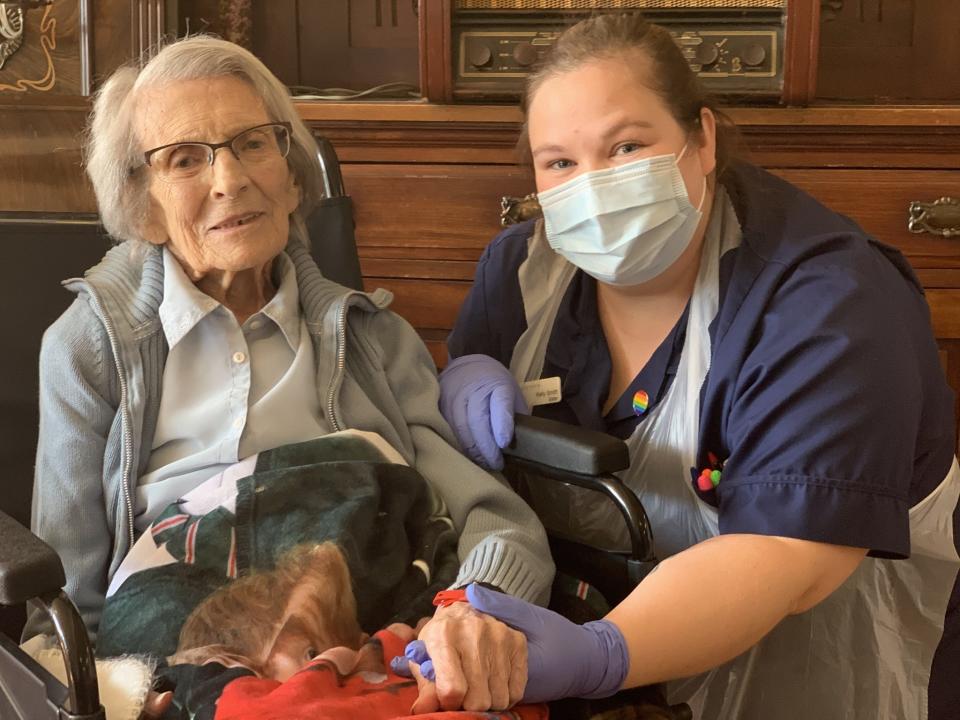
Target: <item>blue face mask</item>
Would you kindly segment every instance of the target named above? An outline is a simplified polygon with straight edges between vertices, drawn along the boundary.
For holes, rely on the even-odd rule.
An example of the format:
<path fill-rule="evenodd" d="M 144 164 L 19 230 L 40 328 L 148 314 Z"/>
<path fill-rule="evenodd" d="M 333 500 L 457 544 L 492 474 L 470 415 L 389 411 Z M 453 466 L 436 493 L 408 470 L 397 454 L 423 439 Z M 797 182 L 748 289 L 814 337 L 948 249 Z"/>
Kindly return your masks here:
<path fill-rule="evenodd" d="M 570 262 L 601 282 L 621 286 L 637 285 L 649 281 L 663 272 L 675 262 L 689 245 L 701 218 L 701 210 L 706 194 L 706 180 L 697 208 L 691 205 L 677 162 L 686 151 L 686 144 L 678 157 L 671 154 L 644 159 L 616 167 L 585 173 L 538 195 L 544 218 L 547 239 L 551 247 Z"/>

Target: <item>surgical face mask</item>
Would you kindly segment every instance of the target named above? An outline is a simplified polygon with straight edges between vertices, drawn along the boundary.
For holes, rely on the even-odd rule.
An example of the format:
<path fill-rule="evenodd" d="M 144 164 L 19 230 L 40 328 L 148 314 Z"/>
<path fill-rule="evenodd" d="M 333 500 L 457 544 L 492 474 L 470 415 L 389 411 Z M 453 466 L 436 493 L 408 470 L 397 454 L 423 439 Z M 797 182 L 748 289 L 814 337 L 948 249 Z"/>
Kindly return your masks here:
<path fill-rule="evenodd" d="M 547 239 L 551 247 L 570 262 L 601 282 L 621 286 L 637 285 L 653 279 L 673 264 L 688 246 L 699 223 L 706 192 L 706 182 L 697 208 L 691 204 L 675 156 L 671 154 L 640 160 L 616 167 L 585 173 L 538 195 L 544 218 Z M 686 153 L 686 144 L 678 157 Z"/>

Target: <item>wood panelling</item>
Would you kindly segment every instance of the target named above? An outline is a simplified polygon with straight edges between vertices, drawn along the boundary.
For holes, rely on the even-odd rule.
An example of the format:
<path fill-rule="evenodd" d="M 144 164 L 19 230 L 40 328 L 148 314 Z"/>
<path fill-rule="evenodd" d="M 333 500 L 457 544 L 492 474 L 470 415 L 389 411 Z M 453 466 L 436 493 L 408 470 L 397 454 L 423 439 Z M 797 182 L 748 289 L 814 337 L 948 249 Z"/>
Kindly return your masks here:
<path fill-rule="evenodd" d="M 90 50 L 90 2 L 78 0 L 58 0 L 52 4 L 27 10 L 21 9 L 23 26 L 20 47 L 6 59 L 0 71 L 0 96 L 26 94 L 77 95 L 89 91 L 91 63 Z"/>
<path fill-rule="evenodd" d="M 820 15 L 820 1 L 794 2 L 787 4 L 786 46 L 784 52 L 784 63 L 783 102 L 788 105 L 808 105 L 816 96 L 816 89 L 819 43 Z"/>
<path fill-rule="evenodd" d="M 828 106 L 815 108 L 728 108 L 728 113 L 739 127 L 752 160 L 766 167 L 929 168 L 960 168 L 960 107 L 885 107 Z M 346 162 L 449 163 L 482 163 L 513 164 L 518 160 L 514 150 L 523 118 L 519 108 L 512 106 L 433 105 L 425 103 L 362 104 L 301 102 L 296 105 L 302 117 L 333 142 Z"/>
<path fill-rule="evenodd" d="M 955 72 L 960 63 L 960 45 L 957 41 L 960 24 L 960 4 L 953 0 L 848 0 L 848 2 L 828 2 L 821 28 L 820 71 L 818 81 L 818 96 L 825 98 L 862 99 L 881 102 L 892 100 L 922 102 L 938 100 L 955 102 L 960 96 L 960 73 Z"/>
<path fill-rule="evenodd" d="M 54 213 L 92 212 L 96 209 L 94 199 L 80 164 L 80 140 L 89 110 L 89 99 L 80 95 L 86 88 L 86 76 L 95 81 L 108 75 L 133 56 L 138 47 L 133 41 L 135 16 L 144 2 L 156 7 L 159 0 L 57 0 L 50 8 L 29 10 L 27 29 L 30 35 L 22 49 L 8 60 L 0 74 L 0 86 L 13 84 L 29 74 L 24 66 L 31 53 L 39 52 L 42 32 L 55 35 L 56 47 L 51 50 L 57 80 L 49 92 L 31 88 L 25 91 L 0 90 L 0 211 L 30 211 Z M 43 32 L 40 25 L 46 10 L 51 10 L 55 25 Z M 82 18 L 83 11 L 89 12 L 90 17 Z"/>
<path fill-rule="evenodd" d="M 474 249 L 474 260 L 499 228 L 500 199 L 502 195 L 526 194 L 532 190 L 532 181 L 525 170 L 512 167 L 465 165 L 408 165 L 348 164 L 343 166 L 344 183 L 356 207 L 357 239 L 361 253 L 369 257 L 373 247 L 404 248 L 434 248 L 434 259 L 462 259 L 463 249 Z M 453 258 L 446 254 L 448 250 L 456 251 Z"/>
<path fill-rule="evenodd" d="M 93 25 L 93 73 L 95 85 L 104 80 L 117 68 L 134 57 L 135 50 L 131 38 L 131 30 L 133 22 L 133 6 L 130 0 L 96 0 L 92 3 Z"/>
<path fill-rule="evenodd" d="M 87 102 L 64 98 L 51 102 L 31 96 L 15 103 L 0 103 L 0 210 L 56 212 L 95 212 L 95 202 L 82 170 L 79 138 L 87 113 Z"/>
<path fill-rule="evenodd" d="M 290 40 L 297 37 L 297 20 L 296 9 L 299 0 L 273 0 L 269 3 L 259 2 L 252 3 L 253 25 L 257 30 L 253 35 L 253 52 L 267 63 L 273 72 L 287 85 L 300 84 L 300 65 L 299 44 Z"/>
<path fill-rule="evenodd" d="M 452 21 L 450 0 L 420 0 L 419 5 L 420 20 L 419 24 L 420 76 L 421 95 L 433 103 L 449 103 L 452 99 L 451 25 Z"/>
<path fill-rule="evenodd" d="M 295 37 L 299 52 L 299 84 L 318 88 L 346 88 L 361 90 L 391 82 L 403 82 L 415 87 L 419 84 L 418 54 L 417 50 L 418 24 L 412 2 L 399 0 L 361 1 L 353 0 L 349 2 L 297 2 L 298 32 Z"/>
<path fill-rule="evenodd" d="M 845 170 L 815 169 L 800 170 L 772 168 L 775 173 L 815 196 L 830 208 L 854 218 L 868 232 L 883 242 L 896 246 L 906 254 L 916 268 L 960 269 L 960 238 L 946 238 L 925 233 L 915 234 L 907 230 L 908 210 L 911 200 L 932 201 L 947 195 L 960 197 L 960 171 Z"/>

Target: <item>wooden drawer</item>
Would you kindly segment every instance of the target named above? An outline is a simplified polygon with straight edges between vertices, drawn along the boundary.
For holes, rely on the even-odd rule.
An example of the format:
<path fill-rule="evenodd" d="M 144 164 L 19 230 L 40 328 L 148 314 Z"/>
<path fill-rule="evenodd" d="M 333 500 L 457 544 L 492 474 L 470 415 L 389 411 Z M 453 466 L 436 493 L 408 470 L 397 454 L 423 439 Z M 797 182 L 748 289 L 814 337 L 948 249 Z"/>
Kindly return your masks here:
<path fill-rule="evenodd" d="M 355 202 L 358 246 L 363 259 L 417 259 L 475 261 L 483 249 L 500 229 L 499 218 L 501 195 L 524 195 L 533 189 L 532 179 L 520 167 L 504 165 L 423 165 L 343 164 L 344 185 Z M 462 277 L 461 271 L 454 271 L 454 277 Z"/>
<path fill-rule="evenodd" d="M 477 260 L 485 247 L 501 229 L 499 220 L 500 200 L 503 195 L 525 195 L 533 189 L 533 181 L 523 169 L 508 165 L 435 165 L 343 164 L 344 184 L 355 203 L 357 245 L 366 289 L 384 287 L 396 295 L 392 307 L 419 331 L 439 368 L 446 364 L 445 341 L 473 280 Z"/>
<path fill-rule="evenodd" d="M 907 256 L 927 287 L 960 287 L 960 236 L 946 238 L 926 233 L 914 234 L 907 229 L 909 204 L 915 200 L 929 202 L 944 196 L 960 197 L 960 171 L 849 170 L 821 169 L 805 170 L 772 168 L 773 172 L 815 196 L 827 206 L 852 218 L 877 239 L 899 248 Z"/>
<path fill-rule="evenodd" d="M 502 165 L 424 165 L 344 164 L 345 183 L 357 207 L 357 233 L 361 257 L 369 259 L 373 276 L 391 268 L 373 260 L 473 261 L 500 228 L 498 218 L 501 195 L 522 195 L 534 189 L 531 177 L 521 168 Z M 960 171 L 944 170 L 905 171 L 899 170 L 795 169 L 772 168 L 774 172 L 820 199 L 825 205 L 853 218 L 868 232 L 884 242 L 900 248 L 920 272 L 927 287 L 960 287 L 960 237 L 946 238 L 927 233 L 915 234 L 907 230 L 908 210 L 911 200 L 932 201 L 943 196 L 960 197 Z M 443 277 L 443 267 L 424 265 L 428 277 Z M 462 268 L 451 270 L 450 277 L 461 279 L 470 275 Z M 404 277 L 415 277 L 418 269 L 408 265 L 403 271 Z"/>

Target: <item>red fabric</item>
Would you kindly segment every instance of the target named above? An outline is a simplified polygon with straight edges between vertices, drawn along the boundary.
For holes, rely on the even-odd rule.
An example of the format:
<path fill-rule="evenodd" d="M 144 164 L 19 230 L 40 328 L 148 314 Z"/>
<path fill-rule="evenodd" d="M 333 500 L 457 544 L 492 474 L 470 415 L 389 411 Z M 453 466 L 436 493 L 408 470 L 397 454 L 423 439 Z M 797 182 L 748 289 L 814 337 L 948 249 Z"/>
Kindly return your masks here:
<path fill-rule="evenodd" d="M 444 607 L 459 602 L 470 602 L 467 598 L 465 589 L 457 589 L 455 590 L 442 590 L 437 593 L 433 600 L 433 605 L 439 607 Z"/>
<path fill-rule="evenodd" d="M 368 720 L 388 720 L 409 716 L 410 709 L 418 695 L 416 681 L 396 675 L 388 667 L 387 660 L 403 653 L 406 643 L 388 630 L 379 632 L 360 652 L 356 666 L 344 676 L 333 661 L 321 657 L 285 682 L 249 677 L 236 679 L 225 687 L 217 703 L 216 720 L 340 720 L 347 717 Z M 548 720 L 547 705 L 518 706 L 510 711 L 497 713 L 441 712 L 415 716 L 433 720 L 466 720 L 470 718 L 483 718 L 487 720 Z"/>

